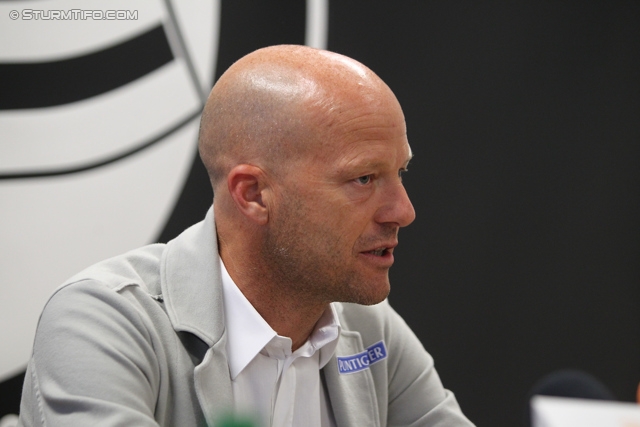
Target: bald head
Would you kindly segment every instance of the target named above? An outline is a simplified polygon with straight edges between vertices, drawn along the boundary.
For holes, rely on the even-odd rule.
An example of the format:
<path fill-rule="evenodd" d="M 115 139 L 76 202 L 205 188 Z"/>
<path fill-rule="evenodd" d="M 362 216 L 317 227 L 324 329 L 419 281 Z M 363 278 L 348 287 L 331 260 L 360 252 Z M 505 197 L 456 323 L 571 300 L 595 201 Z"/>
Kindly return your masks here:
<path fill-rule="evenodd" d="M 233 64 L 215 85 L 205 107 L 201 124 L 200 151 L 213 183 L 215 196 L 213 207 L 220 256 L 231 277 L 247 298 L 277 332 L 279 324 L 287 336 L 298 336 L 303 343 L 330 301 L 344 301 L 371 304 L 385 299 L 389 289 L 388 274 L 399 228 L 413 222 L 414 212 L 400 179 L 411 157 L 403 113 L 393 93 L 373 72 L 355 60 L 337 54 L 301 46 L 275 46 L 253 52 Z M 289 313 L 297 313 L 301 321 L 292 320 Z"/>
<path fill-rule="evenodd" d="M 215 190 L 233 167 L 239 164 L 249 164 L 257 166 L 275 176 L 286 172 L 289 166 L 321 145 L 338 119 L 348 120 L 349 104 L 356 102 L 375 103 L 381 92 L 393 96 L 387 86 L 369 69 L 356 61 L 341 55 L 302 46 L 281 45 L 260 49 L 245 56 L 232 65 L 219 79 L 211 92 L 203 111 L 199 140 L 199 150 Z"/>

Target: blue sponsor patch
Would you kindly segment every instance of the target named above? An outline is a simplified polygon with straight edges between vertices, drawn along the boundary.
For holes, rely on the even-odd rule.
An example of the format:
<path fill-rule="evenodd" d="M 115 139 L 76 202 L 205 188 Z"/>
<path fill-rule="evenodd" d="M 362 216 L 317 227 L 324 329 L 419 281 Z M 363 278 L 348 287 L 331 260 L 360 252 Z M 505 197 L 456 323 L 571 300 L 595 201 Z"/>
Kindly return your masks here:
<path fill-rule="evenodd" d="M 364 352 L 349 356 L 338 356 L 337 359 L 339 374 L 348 374 L 358 372 L 369 368 L 369 366 L 387 358 L 387 351 L 384 342 L 381 341 L 368 347 Z"/>

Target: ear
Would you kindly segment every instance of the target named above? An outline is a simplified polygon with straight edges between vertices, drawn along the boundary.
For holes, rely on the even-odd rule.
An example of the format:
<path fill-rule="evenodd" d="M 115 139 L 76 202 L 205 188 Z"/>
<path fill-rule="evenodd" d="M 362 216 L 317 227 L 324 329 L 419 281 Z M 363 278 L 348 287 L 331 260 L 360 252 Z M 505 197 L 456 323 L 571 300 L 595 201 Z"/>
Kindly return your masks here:
<path fill-rule="evenodd" d="M 267 223 L 268 219 L 268 208 L 263 198 L 266 187 L 266 178 L 263 170 L 255 166 L 244 164 L 240 164 L 231 169 L 227 177 L 228 190 L 238 210 L 242 213 L 249 219 L 259 225 L 263 225 Z"/>

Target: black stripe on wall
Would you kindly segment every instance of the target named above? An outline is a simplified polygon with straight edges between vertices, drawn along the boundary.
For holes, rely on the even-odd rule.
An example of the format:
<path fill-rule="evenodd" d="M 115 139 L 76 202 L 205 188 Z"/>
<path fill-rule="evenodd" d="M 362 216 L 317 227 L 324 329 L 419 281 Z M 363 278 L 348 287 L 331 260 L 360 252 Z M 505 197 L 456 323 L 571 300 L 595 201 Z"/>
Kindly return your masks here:
<path fill-rule="evenodd" d="M 82 100 L 110 91 L 133 81 L 147 74 L 174 59 L 163 26 L 160 25 L 132 39 L 106 49 L 87 55 L 58 61 L 35 63 L 0 63 L 0 110 L 38 108 L 65 104 Z"/>

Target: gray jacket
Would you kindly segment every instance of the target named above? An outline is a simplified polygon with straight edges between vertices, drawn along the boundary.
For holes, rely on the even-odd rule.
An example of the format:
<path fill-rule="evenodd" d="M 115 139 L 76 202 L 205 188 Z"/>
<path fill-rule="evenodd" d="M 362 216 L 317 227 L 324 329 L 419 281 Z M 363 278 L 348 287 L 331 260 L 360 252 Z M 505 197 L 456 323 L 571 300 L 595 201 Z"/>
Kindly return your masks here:
<path fill-rule="evenodd" d="M 191 227 L 169 243 L 151 245 L 99 263 L 73 277 L 57 290 L 48 302 L 41 316 L 24 384 L 19 426 L 205 426 L 205 420 L 212 423 L 232 407 L 231 383 L 226 352 L 226 338 L 216 235 L 211 209 L 204 221 Z M 386 302 L 371 307 L 335 303 L 342 328 L 336 352 L 322 372 L 338 426 L 472 426 L 460 410 L 453 394 L 442 387 L 431 358 L 405 323 Z M 340 373 L 337 357 L 363 354 L 370 345 L 384 341 L 387 357 L 367 366 L 352 367 L 358 372 Z"/>

